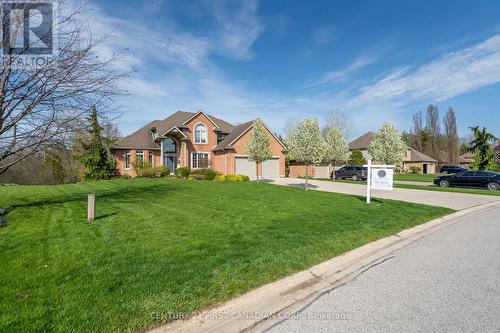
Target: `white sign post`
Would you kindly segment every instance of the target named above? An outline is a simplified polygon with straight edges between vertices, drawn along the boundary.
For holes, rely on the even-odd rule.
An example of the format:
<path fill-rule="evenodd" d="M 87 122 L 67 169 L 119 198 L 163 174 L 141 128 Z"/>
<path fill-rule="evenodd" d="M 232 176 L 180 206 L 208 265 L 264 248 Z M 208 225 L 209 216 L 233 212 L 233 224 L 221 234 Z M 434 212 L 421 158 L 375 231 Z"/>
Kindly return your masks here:
<path fill-rule="evenodd" d="M 368 164 L 362 167 L 367 167 L 368 176 L 367 174 L 367 196 L 366 201 L 368 205 L 371 201 L 371 189 L 382 190 L 393 190 L 393 185 L 394 165 L 372 165 L 372 161 L 368 159 Z"/>

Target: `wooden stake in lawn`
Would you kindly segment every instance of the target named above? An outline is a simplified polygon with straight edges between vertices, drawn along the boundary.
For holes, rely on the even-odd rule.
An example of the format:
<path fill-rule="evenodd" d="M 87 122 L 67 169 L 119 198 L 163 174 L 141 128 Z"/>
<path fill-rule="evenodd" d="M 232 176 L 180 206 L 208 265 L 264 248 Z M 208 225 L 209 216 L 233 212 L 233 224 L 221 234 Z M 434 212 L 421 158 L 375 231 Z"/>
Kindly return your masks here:
<path fill-rule="evenodd" d="M 87 216 L 88 222 L 90 222 L 94 221 L 95 217 L 95 194 L 91 193 L 92 194 L 88 194 L 88 212 Z"/>

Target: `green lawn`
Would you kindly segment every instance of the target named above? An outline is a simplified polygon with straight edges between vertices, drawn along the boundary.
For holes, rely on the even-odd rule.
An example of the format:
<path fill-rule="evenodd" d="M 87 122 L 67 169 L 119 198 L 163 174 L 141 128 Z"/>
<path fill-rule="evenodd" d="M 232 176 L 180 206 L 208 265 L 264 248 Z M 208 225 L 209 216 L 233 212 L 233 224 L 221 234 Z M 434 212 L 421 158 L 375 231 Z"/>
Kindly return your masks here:
<path fill-rule="evenodd" d="M 438 177 L 445 174 L 394 174 L 394 180 L 405 181 L 427 182 L 433 182 L 434 178 Z"/>
<path fill-rule="evenodd" d="M 375 199 L 371 205 L 366 205 L 363 198 L 359 197 L 249 182 L 234 183 L 176 180 L 136 179 L 54 186 L 0 186 L 0 205 L 14 205 L 14 210 L 7 215 L 7 226 L 0 229 L 0 332 L 45 331 L 82 332 L 139 331 L 171 320 L 176 316 L 187 313 L 221 302 L 266 283 L 280 278 L 367 243 L 451 212 L 449 209 Z M 97 220 L 91 224 L 86 222 L 86 195 L 95 191 L 97 198 Z"/>

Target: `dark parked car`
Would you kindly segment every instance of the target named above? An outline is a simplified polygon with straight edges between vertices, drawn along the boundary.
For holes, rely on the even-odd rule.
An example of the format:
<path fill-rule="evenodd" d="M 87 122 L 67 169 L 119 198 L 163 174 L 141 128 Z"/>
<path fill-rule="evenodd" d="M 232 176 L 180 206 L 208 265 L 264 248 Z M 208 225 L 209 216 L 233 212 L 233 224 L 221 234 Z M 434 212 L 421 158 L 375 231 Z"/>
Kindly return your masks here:
<path fill-rule="evenodd" d="M 366 180 L 367 178 L 367 169 L 366 167 L 358 166 L 345 166 L 340 169 L 336 171 L 335 172 L 335 178 L 342 179 L 362 180 Z"/>
<path fill-rule="evenodd" d="M 500 173 L 488 171 L 467 171 L 451 175 L 441 176 L 434 179 L 434 184 L 438 185 L 442 187 L 456 186 L 479 187 L 485 187 L 491 190 L 500 190 Z"/>
<path fill-rule="evenodd" d="M 459 166 L 449 166 L 445 165 L 441 167 L 441 173 L 448 174 L 453 174 L 466 171 L 469 171 L 469 169 Z"/>

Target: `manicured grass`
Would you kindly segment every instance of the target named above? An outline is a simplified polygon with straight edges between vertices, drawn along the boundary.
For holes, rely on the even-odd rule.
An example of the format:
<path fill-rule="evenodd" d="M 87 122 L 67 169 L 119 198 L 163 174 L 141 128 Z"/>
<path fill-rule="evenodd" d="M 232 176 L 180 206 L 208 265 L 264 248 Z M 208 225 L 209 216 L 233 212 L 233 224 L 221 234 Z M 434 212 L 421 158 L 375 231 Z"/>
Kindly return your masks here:
<path fill-rule="evenodd" d="M 176 316 L 194 311 L 229 299 L 244 292 L 310 266 L 364 244 L 451 212 L 449 209 L 376 199 L 369 206 L 359 197 L 249 182 L 239 183 L 225 183 L 201 181 L 137 179 L 54 186 L 0 186 L 0 205 L 14 205 L 14 210 L 7 215 L 7 226 L 0 229 L 0 332 L 47 331 L 80 332 L 139 331 L 171 320 Z M 97 220 L 91 224 L 86 222 L 86 201 L 88 192 L 95 192 L 97 197 Z"/>
<path fill-rule="evenodd" d="M 394 174 L 394 180 L 406 181 L 427 182 L 433 182 L 434 178 L 438 177 L 445 174 Z"/>
<path fill-rule="evenodd" d="M 433 185 L 421 185 L 405 184 L 395 183 L 393 187 L 399 188 L 403 188 L 421 190 L 448 192 L 463 193 L 485 195 L 500 196 L 500 191 L 495 191 L 489 190 L 485 188 L 479 188 L 457 187 L 449 187 L 445 188 Z M 366 185 L 366 181 L 339 180 L 335 181 L 349 183 L 360 185 Z M 319 180 L 328 180 L 326 179 L 316 179 Z"/>

